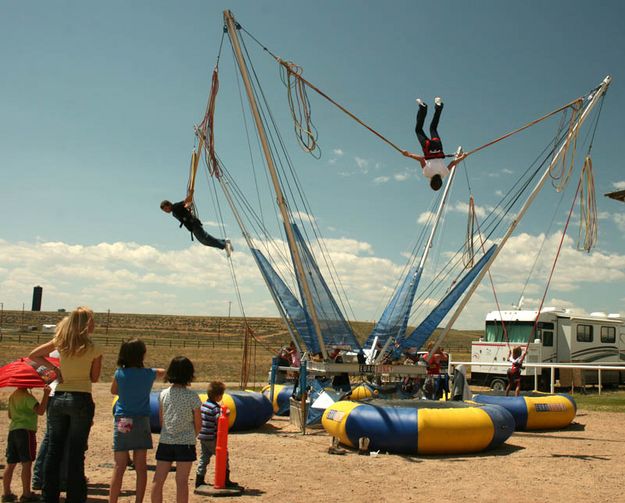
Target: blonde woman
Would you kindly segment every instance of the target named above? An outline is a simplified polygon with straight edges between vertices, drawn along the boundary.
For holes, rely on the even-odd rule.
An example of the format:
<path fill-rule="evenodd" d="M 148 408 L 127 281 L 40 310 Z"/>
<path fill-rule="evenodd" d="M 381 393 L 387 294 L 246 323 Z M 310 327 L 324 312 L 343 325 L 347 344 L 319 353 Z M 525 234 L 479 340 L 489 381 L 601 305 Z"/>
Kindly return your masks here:
<path fill-rule="evenodd" d="M 61 460 L 65 451 L 71 463 L 67 482 L 66 503 L 87 501 L 87 489 L 84 471 L 84 458 L 95 408 L 91 393 L 92 383 L 98 381 L 100 375 L 102 362 L 102 350 L 92 341 L 90 336 L 94 329 L 94 320 L 93 311 L 87 307 L 78 307 L 58 324 L 54 338 L 49 342 L 38 347 L 29 354 L 30 359 L 57 372 L 59 383 L 48 407 L 49 446 L 44 464 L 43 491 L 44 500 L 49 503 L 58 503 L 60 488 L 59 484 Z M 60 354 L 59 368 L 54 367 L 44 357 L 56 349 Z"/>

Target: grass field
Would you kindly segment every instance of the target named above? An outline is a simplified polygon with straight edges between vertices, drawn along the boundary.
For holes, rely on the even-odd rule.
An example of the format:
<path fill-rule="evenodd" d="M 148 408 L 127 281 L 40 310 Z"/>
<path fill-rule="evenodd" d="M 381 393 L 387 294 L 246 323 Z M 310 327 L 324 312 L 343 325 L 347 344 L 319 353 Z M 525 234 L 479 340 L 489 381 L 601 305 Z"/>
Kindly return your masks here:
<path fill-rule="evenodd" d="M 579 409 L 582 409 L 594 411 L 611 412 L 618 412 L 625 413 L 625 391 L 602 391 L 601 395 L 593 391 L 593 392 L 586 394 L 581 394 L 577 393 L 573 396 Z"/>
<path fill-rule="evenodd" d="M 179 355 L 188 356 L 195 364 L 197 381 L 217 379 L 233 382 L 240 382 L 244 334 L 244 320 L 240 318 L 218 317 L 153 315 L 113 313 L 95 313 L 96 327 L 93 338 L 104 347 L 103 381 L 110 381 L 116 367 L 117 354 L 121 341 L 133 336 L 142 338 L 147 346 L 146 365 L 165 368 L 172 357 Z M 41 331 L 42 324 L 55 324 L 67 314 L 54 312 L 3 311 L 0 322 L 1 331 L 0 340 L 1 353 L 0 366 L 25 355 L 33 348 L 49 339 L 52 335 Z M 265 382 L 272 358 L 280 347 L 288 343 L 290 338 L 287 328 L 280 318 L 248 318 L 247 322 L 255 335 L 250 347 L 251 363 L 249 384 Z M 452 331 L 445 342 L 445 347 L 456 359 L 469 358 L 471 341 L 481 336 L 479 331 Z M 364 341 L 374 325 L 369 322 L 352 322 L 352 326 L 359 340 Z"/>

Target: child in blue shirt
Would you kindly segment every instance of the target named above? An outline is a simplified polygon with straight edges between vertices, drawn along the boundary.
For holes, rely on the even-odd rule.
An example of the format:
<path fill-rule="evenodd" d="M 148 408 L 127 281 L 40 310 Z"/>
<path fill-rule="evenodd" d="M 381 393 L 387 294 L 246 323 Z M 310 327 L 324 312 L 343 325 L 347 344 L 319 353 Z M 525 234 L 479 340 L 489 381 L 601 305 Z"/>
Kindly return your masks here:
<path fill-rule="evenodd" d="M 152 442 L 149 417 L 150 413 L 149 397 L 153 382 L 158 377 L 163 378 L 165 369 L 143 368 L 146 346 L 140 339 L 132 338 L 121 345 L 117 362 L 118 366 L 111 387 L 111 393 L 119 396 L 114 408 L 114 438 L 113 444 L 115 465 L 110 487 L 109 502 L 117 502 L 121 489 L 124 474 L 129 461 L 129 452 L 133 450 L 133 460 L 136 476 L 136 492 L 135 501 L 140 503 L 144 498 L 147 481 L 147 465 L 146 461 L 147 449 L 152 449 Z"/>

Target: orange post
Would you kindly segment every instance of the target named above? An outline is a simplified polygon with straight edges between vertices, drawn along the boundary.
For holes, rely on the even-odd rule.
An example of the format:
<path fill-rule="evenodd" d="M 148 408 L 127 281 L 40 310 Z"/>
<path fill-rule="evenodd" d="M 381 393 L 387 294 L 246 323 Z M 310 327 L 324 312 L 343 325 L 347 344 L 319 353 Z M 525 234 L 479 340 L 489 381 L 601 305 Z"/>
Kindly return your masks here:
<path fill-rule="evenodd" d="M 227 407 L 222 406 L 221 410 L 221 414 L 218 420 L 215 459 L 215 470 L 214 489 L 221 489 L 225 488 L 226 479 L 227 461 L 228 449 L 227 451 L 228 435 L 228 430 L 229 424 L 228 417 L 229 411 Z"/>

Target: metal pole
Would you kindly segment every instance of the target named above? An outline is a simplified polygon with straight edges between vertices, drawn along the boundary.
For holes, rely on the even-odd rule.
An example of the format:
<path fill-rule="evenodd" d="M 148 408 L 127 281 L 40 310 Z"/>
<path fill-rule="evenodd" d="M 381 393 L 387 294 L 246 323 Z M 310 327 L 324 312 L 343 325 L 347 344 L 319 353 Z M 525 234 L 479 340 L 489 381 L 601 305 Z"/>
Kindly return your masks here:
<path fill-rule="evenodd" d="M 224 13 L 224 19 L 247 94 L 251 110 L 259 135 L 262 147 L 267 163 L 268 170 L 270 174 L 276 195 L 278 205 L 282 218 L 297 275 L 299 279 L 303 294 L 309 307 L 309 314 L 313 323 L 324 360 L 328 360 L 328 354 L 322 336 L 321 329 L 307 280 L 291 226 L 286 200 L 279 182 L 279 178 L 276 170 L 264 127 L 259 112 L 239 43 L 235 19 L 231 11 L 227 10 Z"/>
<path fill-rule="evenodd" d="M 473 282 L 471 286 L 466 293 L 445 327 L 437 339 L 431 353 L 436 351 L 453 326 L 455 322 L 479 285 L 483 278 L 524 215 L 550 175 L 551 169 L 558 161 L 563 154 L 571 139 L 578 131 L 581 126 L 602 95 L 605 93 L 611 81 L 611 77 L 607 75 L 601 84 L 594 94 L 589 97 L 590 101 L 575 124 L 571 129 L 567 137 L 560 147 L 547 168 L 546 168 L 541 177 L 512 222 L 492 255 Z"/>
<path fill-rule="evenodd" d="M 227 179 L 222 175 L 218 180 L 228 204 L 242 232 L 244 238 L 249 248 L 253 250 L 254 246 L 246 226 L 234 202 Z M 280 301 L 276 295 L 272 286 L 265 275 L 261 274 L 276 305 L 280 314 L 284 321 L 291 336 L 291 338 L 295 343 L 300 354 L 302 345 L 298 338 Z M 259 270 L 263 270 L 256 254 L 254 252 L 253 255 L 254 259 L 258 266 Z"/>
<path fill-rule="evenodd" d="M 456 173 L 456 167 L 454 166 L 450 173 L 438 206 L 433 225 L 431 230 L 416 272 L 415 277 L 422 270 L 432 247 L 432 243 L 446 202 L 449 191 Z M 380 363 L 387 349 L 391 342 L 391 337 L 389 336 L 386 341 L 375 360 L 375 364 Z M 456 154 L 456 156 L 462 153 L 462 147 L 458 147 Z"/>
<path fill-rule="evenodd" d="M 602 373 L 601 369 L 598 369 L 598 394 L 601 395 L 602 387 Z"/>

